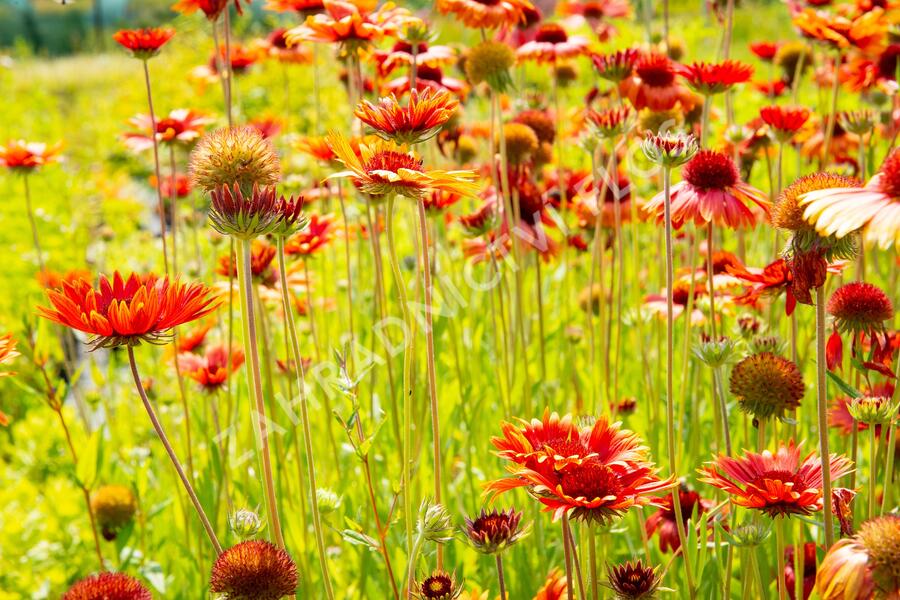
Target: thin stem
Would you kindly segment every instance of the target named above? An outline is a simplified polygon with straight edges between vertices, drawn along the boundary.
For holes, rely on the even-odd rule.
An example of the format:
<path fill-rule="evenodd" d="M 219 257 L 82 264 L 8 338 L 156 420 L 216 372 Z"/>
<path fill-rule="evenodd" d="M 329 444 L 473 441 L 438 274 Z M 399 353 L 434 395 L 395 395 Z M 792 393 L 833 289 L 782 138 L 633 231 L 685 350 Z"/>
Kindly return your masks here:
<path fill-rule="evenodd" d="M 507 599 L 504 574 L 501 554 L 497 553 L 495 556 L 497 573 L 499 585 L 499 600 L 505 600 Z"/>
<path fill-rule="evenodd" d="M 840 90 L 839 79 L 835 74 L 832 84 L 830 110 L 830 117 L 826 125 L 825 137 L 820 158 L 819 170 L 823 169 L 828 159 L 836 123 L 837 117 L 836 113 L 837 109 L 839 89 Z M 834 57 L 835 73 L 840 62 L 840 55 L 839 53 Z"/>
<path fill-rule="evenodd" d="M 166 243 L 166 218 L 164 202 L 162 190 L 162 181 L 159 156 L 158 140 L 156 135 L 157 125 L 153 104 L 149 72 L 148 61 L 144 59 L 143 64 L 144 75 L 147 97 L 149 114 L 151 122 L 151 136 L 154 159 L 154 164 L 158 202 L 158 215 L 160 222 L 160 230 L 165 272 L 169 272 L 168 254 Z"/>
<path fill-rule="evenodd" d="M 196 494 L 181 465 L 146 394 L 139 375 L 132 346 L 128 345 L 127 352 L 134 383 L 153 426 L 171 461 L 186 491 L 217 554 L 222 554 L 222 548 Z"/>
<path fill-rule="evenodd" d="M 338 186 L 338 195 L 345 228 L 344 243 L 347 282 L 346 291 L 348 305 L 349 333 L 349 339 L 348 344 L 350 348 L 354 347 L 355 338 L 353 314 L 352 270 L 351 261 L 350 240 L 348 214 L 346 210 L 346 205 L 343 193 L 343 187 L 339 181 Z M 354 353 L 350 352 L 349 358 L 351 366 L 353 366 L 353 361 Z M 375 235 L 371 230 L 369 235 Z"/>
<path fill-rule="evenodd" d="M 868 518 L 872 519 L 875 515 L 877 479 L 877 441 L 876 428 L 870 424 L 870 474 L 868 500 Z"/>
<path fill-rule="evenodd" d="M 26 173 L 23 177 L 24 192 L 26 205 L 26 209 L 32 234 L 33 247 L 34 246 L 39 267 L 41 273 L 45 272 L 45 266 L 42 249 L 40 243 L 34 214 L 31 202 L 30 189 L 28 181 L 28 176 Z"/>
<path fill-rule="evenodd" d="M 226 90 L 226 113 L 229 127 L 233 127 L 233 113 L 232 109 L 233 99 L 233 73 L 231 55 L 231 36 L 230 13 L 230 7 L 226 6 L 223 23 L 225 47 L 225 57 L 224 61 L 225 65 L 227 85 Z M 219 50 L 217 47 L 216 51 L 218 54 Z"/>
<path fill-rule="evenodd" d="M 281 548 L 285 548 L 277 506 L 274 481 L 269 450 L 267 424 L 263 394 L 254 309 L 253 286 L 251 270 L 251 246 L 249 240 L 240 240 L 241 250 L 238 256 L 238 277 L 241 300 L 242 318 L 244 329 L 244 339 L 245 355 L 249 365 L 247 369 L 248 386 L 253 404 L 252 417 L 258 437 L 257 444 L 262 473 L 263 486 L 268 515 L 276 544 Z"/>
<path fill-rule="evenodd" d="M 779 600 L 786 600 L 787 598 L 785 571 L 785 547 L 783 527 L 783 518 L 776 517 L 774 525 L 776 541 L 776 551 L 777 571 L 776 575 Z M 799 578 L 803 577 L 802 572 L 795 575 Z M 802 551 L 796 547 L 794 552 Z"/>
<path fill-rule="evenodd" d="M 566 582 L 566 588 L 567 600 L 573 600 L 574 596 L 574 579 L 572 576 L 572 560 L 570 542 L 567 532 L 567 527 L 568 517 L 566 513 L 563 513 L 561 524 L 563 536 L 565 562 Z"/>
<path fill-rule="evenodd" d="M 667 450 L 669 454 L 670 468 L 672 474 L 678 474 L 677 459 L 677 447 L 675 435 L 675 416 L 673 379 L 674 359 L 674 307 L 673 296 L 674 274 L 674 259 L 670 194 L 671 188 L 671 169 L 667 167 L 663 170 L 664 188 L 664 208 L 666 263 L 667 316 L 666 331 L 667 350 L 666 389 L 666 404 Z M 694 596 L 694 586 L 689 555 L 686 545 L 686 535 L 679 494 L 672 493 L 673 507 L 676 518 L 676 527 L 680 542 L 685 551 L 683 557 L 686 578 L 690 595 Z"/>
<path fill-rule="evenodd" d="M 817 408 L 820 452 L 823 475 L 823 496 L 825 500 L 823 504 L 825 548 L 829 550 L 834 541 L 832 506 L 831 500 L 832 494 L 828 432 L 827 409 L 826 369 L 825 334 L 825 296 L 824 285 L 816 288 L 816 345 L 817 379 Z"/>
<path fill-rule="evenodd" d="M 287 287 L 287 275 L 284 251 L 284 237 L 279 235 L 276 239 L 277 256 L 281 286 L 282 303 L 289 336 L 300 403 L 301 419 L 301 424 L 303 431 L 310 496 L 310 503 L 317 548 L 317 555 L 327 596 L 330 600 L 334 598 L 328 567 L 324 539 L 318 506 L 314 451 L 308 411 L 308 401 L 305 388 L 302 356 L 294 318 L 294 314 Z"/>

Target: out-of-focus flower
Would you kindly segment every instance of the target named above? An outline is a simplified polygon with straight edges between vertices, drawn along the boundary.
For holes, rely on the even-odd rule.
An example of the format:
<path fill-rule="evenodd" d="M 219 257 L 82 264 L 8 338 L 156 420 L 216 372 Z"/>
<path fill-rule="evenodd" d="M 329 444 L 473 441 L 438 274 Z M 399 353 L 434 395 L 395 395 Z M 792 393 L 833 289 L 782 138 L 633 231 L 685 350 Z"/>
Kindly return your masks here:
<path fill-rule="evenodd" d="M 639 51 L 633 48 L 630 48 L 603 55 L 592 55 L 592 61 L 599 77 L 617 84 L 631 75 L 637 63 L 641 56 Z"/>
<path fill-rule="evenodd" d="M 320 11 L 324 8 L 324 4 L 323 0 L 268 0 L 263 8 L 275 12 L 296 12 L 302 14 L 310 14 Z"/>
<path fill-rule="evenodd" d="M 566 597 L 567 591 L 567 579 L 564 573 L 559 568 L 554 568 L 548 575 L 543 586 L 537 592 L 533 600 L 562 600 Z"/>
<path fill-rule="evenodd" d="M 6 365 L 20 355 L 20 353 L 16 351 L 16 342 L 13 338 L 11 333 L 8 333 L 0 336 L 0 365 Z M 4 371 L 0 370 L 0 378 L 8 376 L 14 375 L 14 372 Z"/>
<path fill-rule="evenodd" d="M 302 25 L 291 29 L 285 34 L 288 45 L 294 45 L 304 41 L 318 43 L 339 44 L 344 52 L 353 52 L 377 42 L 386 36 L 396 35 L 402 27 L 419 20 L 406 9 L 397 7 L 390 1 L 377 8 L 377 2 L 369 0 L 323 0 L 325 12 L 309 15 Z"/>
<path fill-rule="evenodd" d="M 578 15 L 584 17 L 591 25 L 595 27 L 606 19 L 626 17 L 631 13 L 631 8 L 628 0 L 569 0 L 560 3 L 558 9 L 562 15 Z"/>
<path fill-rule="evenodd" d="M 808 515 L 821 510 L 823 506 L 823 472 L 821 459 L 813 452 L 801 461 L 800 450 L 792 441 L 787 445 L 781 444 L 774 454 L 767 449 L 761 453 L 745 452 L 743 456 L 735 458 L 722 455 L 702 469 L 700 481 L 718 488 L 729 494 L 733 503 L 739 506 L 759 510 L 772 517 L 795 514 Z M 833 482 L 852 471 L 852 462 L 845 457 L 832 454 L 829 458 L 831 476 Z"/>
<path fill-rule="evenodd" d="M 648 135 L 642 142 L 641 147 L 643 152 L 649 160 L 666 168 L 672 168 L 680 166 L 691 160 L 698 151 L 698 144 L 696 139 L 692 134 L 670 133 L 655 135 Z"/>
<path fill-rule="evenodd" d="M 597 111 L 590 110 L 587 114 L 587 118 L 589 126 L 600 138 L 614 138 L 624 134 L 630 129 L 633 122 L 632 117 L 632 110 L 626 105 L 617 108 L 613 108 Z"/>
<path fill-rule="evenodd" d="M 739 362 L 732 371 L 730 379 L 730 391 L 737 400 L 740 409 L 760 419 L 774 418 L 783 419 L 786 413 L 799 407 L 805 391 L 802 374 L 796 364 L 789 360 L 771 353 L 751 354 Z"/>
<path fill-rule="evenodd" d="M 201 346 L 204 342 L 207 334 L 212 327 L 210 324 L 202 324 L 202 323 L 184 332 L 181 332 L 178 337 L 177 352 L 189 352 Z"/>
<path fill-rule="evenodd" d="M 61 141 L 49 146 L 45 143 L 29 142 L 21 140 L 9 140 L 5 146 L 0 146 L 0 165 L 5 167 L 15 172 L 29 173 L 38 168 L 57 162 L 63 146 Z"/>
<path fill-rule="evenodd" d="M 661 552 L 675 552 L 681 547 L 681 543 L 677 528 L 677 521 L 674 505 L 673 492 L 661 499 L 660 508 L 647 519 L 645 527 L 648 536 L 658 535 L 658 543 Z M 683 521 L 686 529 L 694 518 L 698 519 L 713 507 L 714 501 L 702 498 L 699 493 L 688 488 L 684 485 L 680 485 L 678 491 Z"/>
<path fill-rule="evenodd" d="M 188 109 L 177 109 L 170 112 L 168 116 L 156 120 L 155 136 L 158 143 L 190 145 L 200 138 L 203 134 L 205 126 L 213 121 L 206 116 Z M 138 131 L 124 134 L 125 143 L 132 150 L 136 152 L 147 150 L 153 148 L 153 140 L 151 136 L 153 131 L 153 121 L 149 115 L 138 114 L 129 121 Z"/>
<path fill-rule="evenodd" d="M 809 110 L 803 107 L 796 107 L 773 105 L 760 108 L 760 116 L 765 123 L 770 127 L 774 134 L 777 141 L 784 143 L 790 140 L 797 131 L 799 131 L 809 118 L 810 114 Z"/>
<path fill-rule="evenodd" d="M 825 310 L 833 317 L 836 329 L 841 332 L 846 332 L 856 335 L 863 334 L 871 336 L 884 332 L 884 323 L 892 318 L 894 313 L 892 304 L 888 296 L 879 288 L 869 283 L 863 282 L 850 282 L 835 290 L 828 302 Z"/>
<path fill-rule="evenodd" d="M 406 106 L 401 106 L 396 97 L 382 98 L 377 105 L 365 100 L 356 107 L 354 114 L 364 123 L 372 127 L 375 134 L 385 139 L 392 140 L 398 144 L 417 144 L 432 138 L 453 115 L 459 106 L 459 102 L 449 91 L 427 88 L 421 92 L 412 89 Z"/>
<path fill-rule="evenodd" d="M 129 51 L 133 57 L 144 60 L 157 56 L 164 45 L 175 35 L 175 30 L 167 27 L 151 28 L 125 30 L 119 30 L 113 36 L 114 40 Z"/>
<path fill-rule="evenodd" d="M 656 569 L 650 566 L 645 566 L 640 559 L 634 562 L 626 562 L 620 565 L 612 566 L 607 566 L 607 578 L 608 584 L 615 594 L 615 600 L 652 600 L 658 597 L 657 593 L 661 578 Z"/>
<path fill-rule="evenodd" d="M 92 493 L 90 499 L 90 505 L 104 538 L 108 541 L 114 540 L 119 530 L 131 522 L 137 510 L 137 502 L 130 488 L 119 485 L 104 485 Z"/>
<path fill-rule="evenodd" d="M 467 56 L 465 64 L 465 70 L 468 81 L 474 85 L 485 82 L 496 91 L 503 92 L 512 85 L 510 70 L 515 63 L 515 53 L 507 44 L 497 41 L 485 40 L 473 47 Z"/>
<path fill-rule="evenodd" d="M 264 187 L 276 184 L 280 177 L 280 163 L 272 145 L 256 128 L 247 126 L 220 129 L 204 136 L 194 149 L 190 157 L 190 170 L 193 183 L 208 192 L 224 186 L 231 187 L 237 185 L 243 194 L 249 195 L 255 186 Z"/>
<path fill-rule="evenodd" d="M 841 238 L 860 230 L 864 240 L 883 249 L 900 245 L 900 178 L 900 150 L 895 149 L 885 160 L 879 172 L 863 187 L 842 187 L 808 192 L 799 198 L 800 206 L 805 207 L 804 218 L 815 225 L 816 230 L 822 235 L 832 235 Z"/>
<path fill-rule="evenodd" d="M 239 543 L 221 553 L 216 559 L 211 571 L 210 580 L 210 591 L 226 600 L 262 599 L 276 599 L 295 595 L 298 582 L 298 574 L 296 565 L 287 552 L 266 541 L 260 540 L 248 540 Z"/>
<path fill-rule="evenodd" d="M 803 562 L 802 583 L 803 595 L 802 600 L 806 600 L 811 594 L 815 586 L 817 569 L 816 542 L 808 542 L 803 545 Z M 795 588 L 796 582 L 796 575 L 794 567 L 794 557 L 796 550 L 794 546 L 788 546 L 785 550 L 785 566 L 783 575 L 786 587 L 791 600 L 797 600 Z"/>
<path fill-rule="evenodd" d="M 152 600 L 151 592 L 139 581 L 123 573 L 103 572 L 83 579 L 73 584 L 60 600 L 102 600 L 106 599 L 127 600 Z"/>
<path fill-rule="evenodd" d="M 174 186 L 171 175 L 163 175 L 160 191 L 164 198 L 169 198 L 173 197 L 180 198 L 185 198 L 190 194 L 192 189 L 190 177 L 183 173 L 176 173 L 174 179 Z M 150 185 L 155 188 L 159 186 L 155 175 L 151 175 L 149 178 Z"/>
<path fill-rule="evenodd" d="M 768 214 L 769 206 L 764 193 L 742 181 L 737 168 L 732 158 L 722 153 L 709 150 L 700 150 L 682 169 L 683 180 L 671 187 L 671 216 L 674 227 L 679 228 L 687 221 L 693 221 L 697 226 L 712 222 L 721 227 L 738 228 L 755 226 L 761 217 L 746 205 L 754 204 Z M 644 211 L 662 220 L 664 214 L 665 192 L 661 192 L 644 205 Z"/>
<path fill-rule="evenodd" d="M 894 598 L 900 593 L 900 526 L 900 516 L 890 514 L 870 519 L 862 524 L 858 534 L 854 537 L 840 540 L 829 550 L 819 567 L 816 579 L 817 592 L 822 600 L 860 600 L 872 598 Z"/>
<path fill-rule="evenodd" d="M 255 280 L 265 285 L 271 285 L 275 279 L 275 275 L 271 267 L 277 252 L 275 247 L 262 238 L 252 240 L 250 256 L 250 266 L 251 274 Z M 219 257 L 218 265 L 216 271 L 220 275 L 227 277 L 238 277 L 236 262 L 233 255 L 226 253 Z"/>
<path fill-rule="evenodd" d="M 793 16 L 793 23 L 803 35 L 838 51 L 844 51 L 852 47 L 868 54 L 876 54 L 884 48 L 890 19 L 886 18 L 883 9 L 879 7 L 852 18 L 808 8 Z"/>
<path fill-rule="evenodd" d="M 178 355 L 179 367 L 184 375 L 192 379 L 202 387 L 204 391 L 212 392 L 221 388 L 227 381 L 229 374 L 237 370 L 244 363 L 244 354 L 237 346 L 233 347 L 230 354 L 231 360 L 229 368 L 229 352 L 227 346 L 223 344 L 215 344 L 206 349 L 204 355 L 199 355 L 187 352 Z"/>
<path fill-rule="evenodd" d="M 620 92 L 631 104 L 638 111 L 648 108 L 654 111 L 667 111 L 679 105 L 686 113 L 699 103 L 697 97 L 678 82 L 678 68 L 669 58 L 661 54 L 650 54 L 640 58 L 635 64 L 632 74 L 619 83 Z"/>
<path fill-rule="evenodd" d="M 707 96 L 722 93 L 729 90 L 735 85 L 749 81 L 753 73 L 753 68 L 749 65 L 733 60 L 726 60 L 720 63 L 714 63 L 696 62 L 678 67 L 677 71 L 687 82 L 689 87 L 698 93 Z"/>
<path fill-rule="evenodd" d="M 136 345 L 142 342 L 158 343 L 166 339 L 167 332 L 174 327 L 200 318 L 214 310 L 218 304 L 210 295 L 210 289 L 199 283 L 186 284 L 166 277 L 160 279 L 151 274 L 142 276 L 133 273 L 126 278 L 116 271 L 111 281 L 104 275 L 100 276 L 98 289 L 94 289 L 88 281 L 82 280 L 64 283 L 62 289 L 45 291 L 53 308 L 38 307 L 39 315 L 62 325 L 87 333 L 92 336 L 90 343 L 92 349 L 125 345 Z"/>
<path fill-rule="evenodd" d="M 749 43 L 749 48 L 753 54 L 765 62 L 773 62 L 774 59 L 778 50 L 779 44 L 775 42 L 763 41 L 758 41 Z"/>
<path fill-rule="evenodd" d="M 555 64 L 560 61 L 569 59 L 586 54 L 588 49 L 589 43 L 587 39 L 581 36 L 569 36 L 561 25 L 554 23 L 545 23 L 540 25 L 533 40 L 525 43 L 517 49 L 516 54 L 520 61 L 531 60 L 541 63 Z"/>
<path fill-rule="evenodd" d="M 502 27 L 514 27 L 524 22 L 526 18 L 526 12 L 533 9 L 532 3 L 527 0 L 493 0 L 489 1 L 475 0 L 437 0 L 435 6 L 438 11 L 443 14 L 451 14 L 458 18 L 465 26 L 475 29 L 494 29 Z"/>
<path fill-rule="evenodd" d="M 229 513 L 228 518 L 229 527 L 234 534 L 242 540 L 247 540 L 253 538 L 264 527 L 265 523 L 257 513 L 248 509 L 242 508 Z"/>
<path fill-rule="evenodd" d="M 172 6 L 172 10 L 184 14 L 191 14 L 199 10 L 203 12 L 209 21 L 216 21 L 232 0 L 179 0 Z M 234 0 L 234 4 L 237 10 L 238 14 L 242 14 L 243 9 L 241 4 L 241 0 Z"/>
<path fill-rule="evenodd" d="M 314 254 L 334 239 L 335 221 L 331 215 L 322 215 L 315 213 L 310 213 L 307 226 L 286 240 L 284 250 L 287 255 L 309 256 Z"/>
<path fill-rule="evenodd" d="M 459 170 L 451 171 L 423 169 L 422 161 L 402 147 L 390 142 L 378 140 L 371 144 L 360 143 L 360 155 L 356 154 L 346 139 L 341 135 L 334 132 L 328 135 L 328 140 L 337 158 L 349 169 L 330 177 L 349 177 L 360 190 L 375 195 L 396 194 L 415 199 L 420 198 L 429 191 L 440 190 L 472 197 L 477 191 L 476 174 L 471 171 Z"/>

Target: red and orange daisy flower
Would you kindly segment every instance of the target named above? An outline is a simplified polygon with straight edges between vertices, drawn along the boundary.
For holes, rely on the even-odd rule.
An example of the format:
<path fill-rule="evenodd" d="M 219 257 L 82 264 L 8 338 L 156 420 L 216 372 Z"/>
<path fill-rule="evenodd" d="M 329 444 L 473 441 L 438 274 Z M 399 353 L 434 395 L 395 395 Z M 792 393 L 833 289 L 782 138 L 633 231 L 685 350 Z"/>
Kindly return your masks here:
<path fill-rule="evenodd" d="M 533 600 L 563 600 L 567 594 L 567 579 L 564 573 L 560 569 L 554 568 L 548 575 L 543 585 L 537 592 Z"/>
<path fill-rule="evenodd" d="M 173 327 L 198 319 L 216 309 L 218 302 L 210 296 L 210 289 L 199 283 L 185 283 L 165 277 L 161 279 L 152 274 L 144 275 L 132 274 L 125 278 L 117 271 L 111 279 L 101 274 L 97 289 L 84 279 L 64 283 L 62 289 L 46 291 L 51 307 L 37 307 L 40 316 L 73 329 L 87 333 L 91 336 L 91 349 L 124 345 L 137 345 L 142 342 L 159 343 L 166 340 L 166 335 Z"/>
<path fill-rule="evenodd" d="M 815 40 L 833 49 L 840 51 L 856 48 L 867 54 L 877 54 L 885 48 L 890 19 L 886 18 L 883 9 L 879 7 L 852 18 L 808 8 L 793 16 L 793 23 L 805 37 Z"/>
<path fill-rule="evenodd" d="M 653 111 L 664 111 L 673 109 L 676 105 L 680 104 L 683 110 L 688 111 L 698 104 L 699 100 L 688 90 L 679 83 L 677 78 L 678 70 L 675 64 L 667 57 L 661 54 L 650 54 L 640 58 L 635 64 L 633 72 L 619 83 L 620 92 L 632 105 L 638 111 L 648 108 Z"/>
<path fill-rule="evenodd" d="M 269 243 L 263 238 L 256 238 L 251 242 L 250 263 L 251 274 L 254 280 L 264 285 L 272 285 L 276 278 L 272 265 L 277 253 L 276 247 Z M 238 277 L 238 272 L 234 255 L 226 253 L 219 257 L 216 273 L 226 277 Z"/>
<path fill-rule="evenodd" d="M 900 150 L 893 150 L 885 160 L 880 170 L 864 187 L 824 189 L 806 193 L 799 198 L 799 204 L 805 207 L 803 215 L 821 235 L 841 238 L 860 230 L 864 241 L 884 249 L 892 247 L 900 248 Z"/>
<path fill-rule="evenodd" d="M 436 0 L 435 7 L 441 14 L 452 14 L 460 20 L 465 26 L 475 29 L 494 29 L 502 27 L 512 28 L 525 22 L 527 13 L 535 9 L 529 0 Z"/>
<path fill-rule="evenodd" d="M 396 97 L 382 98 L 377 105 L 365 100 L 356 107 L 354 114 L 364 123 L 371 127 L 375 135 L 402 144 L 411 145 L 425 141 L 436 135 L 442 126 L 454 115 L 460 103 L 449 91 L 427 88 L 420 92 L 414 89 L 410 92 L 408 103 L 402 107 Z"/>
<path fill-rule="evenodd" d="M 823 509 L 823 473 L 822 462 L 814 451 L 801 460 L 800 448 L 791 441 L 787 445 L 781 444 L 774 454 L 768 450 L 758 453 L 746 451 L 743 456 L 735 458 L 720 455 L 699 472 L 702 476 L 699 480 L 722 490 L 729 494 L 733 503 L 739 506 L 759 510 L 770 516 L 808 515 Z M 833 454 L 828 457 L 832 481 L 836 480 L 852 471 L 852 463 L 848 458 Z"/>
<path fill-rule="evenodd" d="M 175 30 L 167 27 L 151 28 L 125 30 L 119 30 L 113 36 L 114 40 L 129 51 L 133 57 L 144 60 L 154 57 L 159 53 L 163 45 L 169 42 L 175 34 Z"/>
<path fill-rule="evenodd" d="M 546 415 L 531 434 L 535 442 L 527 440 L 524 427 L 518 440 L 515 431 L 506 430 L 508 444 L 499 441 L 515 460 L 509 469 L 513 477 L 490 482 L 485 489 L 495 494 L 526 486 L 556 519 L 569 513 L 573 518 L 599 522 L 606 522 L 625 513 L 631 507 L 659 503 L 659 499 L 652 496 L 675 485 L 674 476 L 662 481 L 656 474 L 657 470 L 648 459 L 648 451 L 637 436 L 602 417 L 590 428 L 572 430 L 571 417 L 560 418 Z M 543 443 L 543 447 L 535 448 L 535 443 Z"/>
<path fill-rule="evenodd" d="M 244 353 L 236 346 L 229 352 L 227 346 L 223 344 L 215 344 L 206 349 L 204 355 L 199 355 L 189 352 L 184 352 L 178 355 L 178 364 L 182 373 L 196 382 L 206 391 L 212 392 L 217 390 L 226 383 L 228 376 L 239 368 L 244 362 Z"/>
<path fill-rule="evenodd" d="M 449 46 L 435 45 L 431 46 L 424 42 L 418 42 L 414 56 L 411 42 L 399 39 L 389 51 L 377 51 L 373 54 L 378 74 L 382 76 L 387 76 L 397 68 L 406 67 L 414 63 L 419 67 L 423 66 L 437 68 L 455 63 L 457 59 L 457 53 Z"/>
<path fill-rule="evenodd" d="M 421 160 L 405 150 L 403 146 L 379 139 L 371 143 L 361 143 L 359 156 L 355 152 L 349 143 L 342 135 L 332 132 L 328 137 L 328 141 L 338 160 L 344 164 L 348 170 L 333 174 L 332 178 L 349 177 L 361 191 L 375 195 L 396 194 L 415 199 L 423 197 L 427 192 L 438 190 L 465 196 L 473 196 L 478 192 L 477 176 L 473 171 L 461 170 L 449 171 L 424 169 Z"/>
<path fill-rule="evenodd" d="M 658 542 L 660 551 L 664 553 L 679 551 L 681 543 L 677 528 L 677 523 L 673 495 L 676 491 L 674 491 L 660 500 L 660 508 L 645 521 L 645 528 L 648 538 L 658 534 Z M 713 508 L 714 501 L 702 498 L 697 492 L 682 485 L 678 490 L 682 516 L 686 528 L 692 519 L 698 519 Z"/>
<path fill-rule="evenodd" d="M 286 32 L 286 40 L 290 46 L 304 41 L 329 44 L 333 43 L 341 45 L 345 51 L 352 51 L 379 41 L 384 37 L 397 34 L 402 27 L 417 21 L 406 9 L 398 8 L 390 1 L 378 8 L 375 0 L 324 0 L 325 12 L 308 16 L 305 23 Z"/>
<path fill-rule="evenodd" d="M 794 107 L 788 106 L 770 105 L 760 109 L 760 117 L 770 128 L 779 142 L 788 142 L 794 134 L 799 131 L 808 120 L 810 115 L 810 111 L 803 107 Z"/>
<path fill-rule="evenodd" d="M 569 36 L 561 25 L 554 23 L 545 23 L 540 25 L 533 40 L 525 43 L 517 49 L 516 54 L 519 61 L 532 60 L 541 63 L 548 63 L 555 64 L 560 61 L 569 59 L 586 54 L 589 46 L 589 40 L 581 36 Z"/>
<path fill-rule="evenodd" d="M 322 215 L 315 213 L 309 213 L 307 226 L 286 240 L 284 250 L 287 255 L 309 256 L 314 254 L 334 239 L 335 221 L 331 215 Z"/>
<path fill-rule="evenodd" d="M 287 28 L 277 28 L 268 35 L 265 41 L 268 50 L 268 54 L 280 62 L 292 64 L 304 64 L 312 62 L 312 53 L 307 47 L 295 44 L 289 46 L 286 35 Z"/>
<path fill-rule="evenodd" d="M 682 168 L 683 180 L 671 188 L 671 213 L 673 225 L 679 229 L 687 220 L 699 225 L 711 223 L 732 228 L 754 227 L 760 220 L 760 212 L 768 214 L 769 204 L 764 193 L 741 180 L 737 167 L 730 156 L 710 150 L 701 150 Z M 660 192 L 644 206 L 644 211 L 663 220 L 665 193 Z M 747 204 L 756 206 L 762 211 L 754 212 Z"/>
<path fill-rule="evenodd" d="M 11 333 L 8 333 L 0 336 L 0 365 L 7 364 L 20 355 L 16 350 L 16 342 L 13 338 Z M 0 370 L 0 378 L 12 375 L 15 373 Z"/>
<path fill-rule="evenodd" d="M 57 162 L 63 146 L 62 141 L 50 146 L 44 143 L 28 142 L 21 140 L 9 140 L 5 146 L 0 146 L 0 165 L 15 171 L 27 173 L 44 166 Z"/>
<path fill-rule="evenodd" d="M 203 134 L 206 125 L 213 121 L 209 118 L 190 109 L 177 109 L 170 112 L 167 116 L 157 119 L 155 134 L 157 142 L 167 144 L 176 144 L 189 145 L 197 141 Z M 153 140 L 150 133 L 153 129 L 153 121 L 149 115 L 140 114 L 130 119 L 130 123 L 140 131 L 126 133 L 124 137 L 126 145 L 136 153 L 153 148 Z"/>
<path fill-rule="evenodd" d="M 191 14 L 199 10 L 211 21 L 216 21 L 232 0 L 179 0 L 172 6 L 172 10 L 184 14 Z M 234 4 L 237 10 L 238 14 L 243 14 L 243 8 L 241 4 L 241 0 L 234 0 Z"/>
<path fill-rule="evenodd" d="M 678 72 L 687 82 L 689 87 L 702 95 L 707 96 L 722 93 L 729 90 L 735 85 L 749 81 L 753 73 L 753 68 L 749 65 L 733 60 L 726 60 L 720 63 L 695 62 L 689 65 L 678 66 Z"/>
<path fill-rule="evenodd" d="M 632 48 L 620 50 L 610 54 L 600 55 L 593 55 L 591 58 L 599 77 L 617 84 L 631 75 L 641 56 L 640 52 L 636 49 Z"/>
<path fill-rule="evenodd" d="M 628 0 L 572 0 L 560 3 L 559 8 L 560 14 L 567 15 L 577 15 L 582 17 L 594 26 L 604 19 L 620 18 L 629 16 L 631 12 L 631 7 Z"/>
<path fill-rule="evenodd" d="M 423 64 L 417 68 L 416 89 L 421 91 L 428 88 L 450 91 L 464 100 L 469 88 L 462 80 L 446 76 L 440 68 Z M 409 76 L 405 75 L 392 80 L 386 84 L 386 90 L 390 93 L 401 95 L 410 91 L 412 83 Z"/>

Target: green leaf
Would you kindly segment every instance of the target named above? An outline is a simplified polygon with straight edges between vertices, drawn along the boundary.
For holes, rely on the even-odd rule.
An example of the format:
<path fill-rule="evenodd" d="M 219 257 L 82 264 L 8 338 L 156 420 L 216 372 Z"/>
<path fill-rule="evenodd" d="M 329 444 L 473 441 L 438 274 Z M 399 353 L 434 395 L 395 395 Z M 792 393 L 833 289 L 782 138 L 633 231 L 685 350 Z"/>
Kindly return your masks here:
<path fill-rule="evenodd" d="M 84 488 L 91 489 L 96 481 L 98 473 L 102 465 L 104 444 L 103 429 L 101 428 L 91 434 L 84 447 L 79 454 L 76 472 L 76 478 Z"/>
<path fill-rule="evenodd" d="M 853 398 L 858 398 L 863 396 L 863 394 L 847 383 L 836 374 L 830 371 L 826 371 L 828 376 L 841 390 L 845 394 Z"/>

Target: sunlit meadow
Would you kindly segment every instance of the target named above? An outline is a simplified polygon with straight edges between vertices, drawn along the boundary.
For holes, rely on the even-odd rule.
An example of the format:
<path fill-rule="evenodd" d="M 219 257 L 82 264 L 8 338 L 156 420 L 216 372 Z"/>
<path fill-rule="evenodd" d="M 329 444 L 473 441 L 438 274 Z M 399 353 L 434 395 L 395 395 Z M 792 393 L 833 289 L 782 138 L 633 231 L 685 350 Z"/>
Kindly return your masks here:
<path fill-rule="evenodd" d="M 749 2 L 454 0 L 392 4 L 368 0 L 185 0 L 127 8 L 69 44 L 59 24 L 86 7 L 47 0 L 3 9 L 22 37 L 0 52 L 0 248 L 0 597 L 75 600 L 357 598 L 502 600 L 900 598 L 900 531 L 897 436 L 900 335 L 893 305 L 900 299 L 899 5 L 893 0 Z M 39 32 L 55 38 L 52 56 L 34 40 Z"/>

